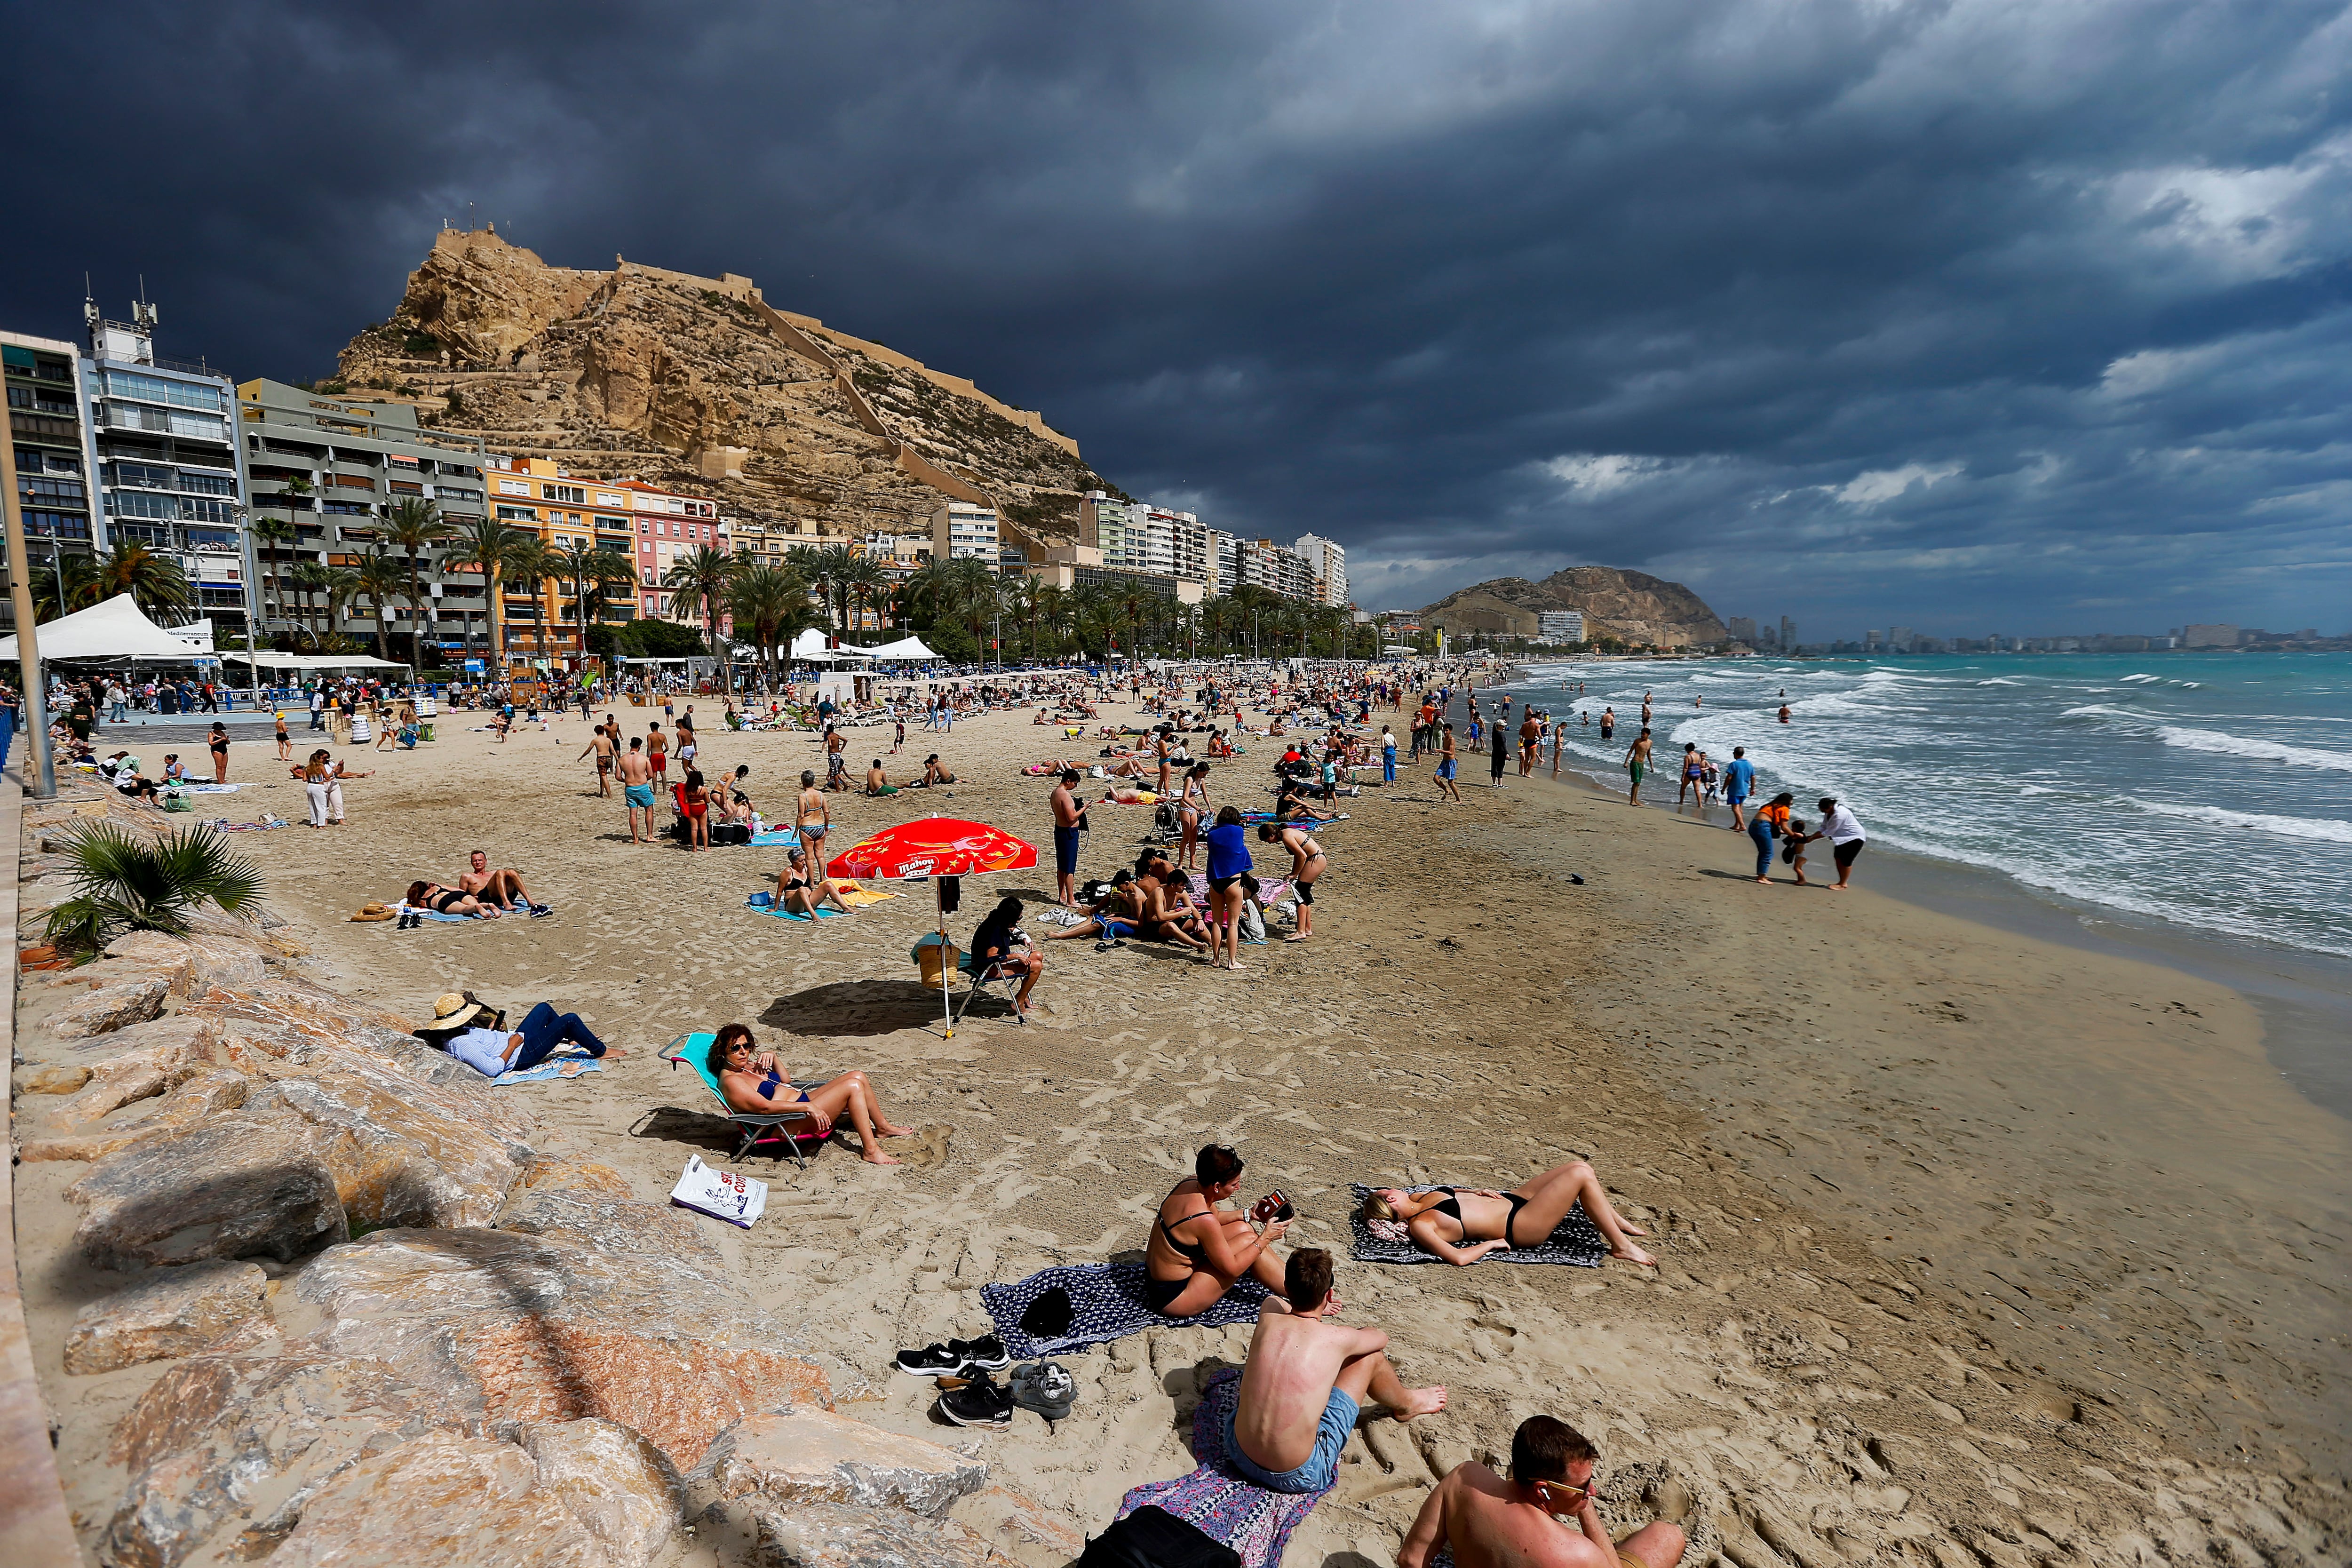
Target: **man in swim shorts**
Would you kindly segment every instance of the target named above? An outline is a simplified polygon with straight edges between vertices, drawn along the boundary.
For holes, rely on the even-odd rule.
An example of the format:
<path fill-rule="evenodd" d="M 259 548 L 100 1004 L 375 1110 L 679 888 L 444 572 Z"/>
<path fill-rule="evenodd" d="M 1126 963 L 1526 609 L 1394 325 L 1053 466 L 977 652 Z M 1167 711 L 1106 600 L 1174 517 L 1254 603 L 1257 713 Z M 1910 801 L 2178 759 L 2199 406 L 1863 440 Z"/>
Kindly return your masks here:
<path fill-rule="evenodd" d="M 584 759 L 593 753 L 596 759 L 600 798 L 609 798 L 611 793 L 610 784 L 614 763 L 614 748 L 613 739 L 603 723 L 594 728 L 591 742 L 574 761 Z"/>
<path fill-rule="evenodd" d="M 1685 1533 L 1675 1523 L 1655 1520 L 1613 1545 L 1591 1492 L 1598 1452 L 1585 1436 L 1552 1416 L 1536 1415 L 1522 1423 L 1514 1436 L 1508 1480 L 1475 1460 L 1457 1465 L 1427 1498 L 1398 1552 L 1399 1568 L 1427 1568 L 1441 1550 L 1449 1552 L 1457 1568 L 1501 1568 L 1505 1564 L 1533 1564 L 1547 1568 L 1611 1568 L 1623 1561 L 1637 1568 L 1675 1568 L 1686 1548 Z M 1558 1521 L 1573 1516 L 1573 1531 Z"/>
<path fill-rule="evenodd" d="M 624 794 L 633 843 L 651 841 L 655 834 L 654 818 L 655 796 L 651 782 L 651 767 L 643 749 L 643 737 L 631 737 L 627 752 L 618 759 L 615 768 L 624 784 Z M 644 813 L 642 837 L 639 831 L 639 811 Z"/>
<path fill-rule="evenodd" d="M 1049 798 L 1054 825 L 1057 900 L 1066 908 L 1076 908 L 1076 883 L 1081 836 L 1085 824 L 1085 809 L 1076 798 L 1074 787 L 1083 776 L 1077 769 L 1064 768 Z"/>
<path fill-rule="evenodd" d="M 1269 1490 L 1295 1494 L 1319 1493 L 1336 1483 L 1341 1450 L 1367 1397 L 1382 1404 L 1399 1422 L 1442 1410 L 1447 1401 L 1444 1387 L 1404 1388 L 1384 1352 L 1389 1336 L 1375 1329 L 1352 1329 L 1330 1321 L 1342 1305 L 1332 1292 L 1332 1258 L 1326 1249 L 1309 1248 L 1292 1253 L 1286 1265 L 1284 1295 L 1269 1297 L 1262 1307 L 1234 1405 L 1226 1415 L 1223 1435 L 1228 1464 L 1244 1479 Z"/>
<path fill-rule="evenodd" d="M 1638 806 L 1640 786 L 1650 764 L 1652 747 L 1651 730 L 1644 725 L 1626 753 L 1622 763 L 1630 776 L 1629 804 Z"/>

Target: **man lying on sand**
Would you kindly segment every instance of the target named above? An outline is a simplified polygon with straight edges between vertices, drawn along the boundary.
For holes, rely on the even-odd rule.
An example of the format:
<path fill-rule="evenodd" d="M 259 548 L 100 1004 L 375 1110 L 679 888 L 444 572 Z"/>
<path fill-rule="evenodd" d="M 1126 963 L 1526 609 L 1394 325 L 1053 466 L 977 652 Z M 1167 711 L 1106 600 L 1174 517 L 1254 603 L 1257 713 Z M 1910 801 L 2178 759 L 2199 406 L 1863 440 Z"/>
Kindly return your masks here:
<path fill-rule="evenodd" d="M 1591 1163 L 1576 1160 L 1540 1173 L 1512 1192 L 1447 1188 L 1413 1195 L 1397 1188 L 1377 1189 L 1365 1201 L 1363 1213 L 1369 1231 L 1384 1241 L 1407 1241 L 1450 1263 L 1466 1267 L 1496 1251 L 1541 1246 L 1578 1202 L 1610 1242 L 1613 1257 L 1645 1267 L 1656 1268 L 1655 1260 L 1631 1240 L 1649 1234 L 1624 1223 L 1611 1205 Z"/>
<path fill-rule="evenodd" d="M 1385 1354 L 1389 1336 L 1380 1330 L 1351 1328 L 1328 1321 L 1342 1305 L 1332 1290 L 1332 1256 L 1321 1247 L 1294 1252 L 1286 1268 L 1284 1292 L 1263 1305 L 1234 1402 L 1226 1415 L 1223 1436 L 1228 1464 L 1243 1478 L 1272 1491 L 1317 1493 L 1335 1485 L 1341 1450 L 1369 1394 L 1402 1422 L 1444 1408 L 1445 1388 L 1405 1389 Z"/>
<path fill-rule="evenodd" d="M 469 855 L 469 869 L 458 879 L 457 889 L 483 903 L 510 911 L 520 909 L 535 918 L 552 913 L 552 909 L 530 899 L 518 872 L 510 868 L 489 869 L 486 852 L 478 847 Z"/>
<path fill-rule="evenodd" d="M 1238 1191 L 1244 1163 L 1231 1146 L 1212 1143 L 1197 1152 L 1194 1177 L 1178 1184 L 1160 1205 L 1147 1243 L 1146 1299 L 1156 1310 L 1173 1318 L 1192 1317 L 1209 1309 L 1244 1275 L 1253 1275 L 1272 1290 L 1280 1290 L 1286 1281 L 1282 1265 L 1272 1247 L 1286 1230 L 1288 1220 L 1266 1215 L 1265 1231 L 1258 1231 L 1251 1215 L 1223 1208 Z"/>
<path fill-rule="evenodd" d="M 1449 1552 L 1456 1568 L 1612 1568 L 1629 1559 L 1633 1568 L 1675 1568 L 1687 1545 L 1684 1531 L 1669 1521 L 1656 1521 L 1613 1545 L 1590 1489 L 1599 1456 L 1589 1440 L 1557 1418 L 1537 1415 L 1519 1425 L 1513 1440 L 1508 1481 L 1475 1460 L 1456 1466 L 1427 1498 L 1398 1552 L 1398 1568 L 1428 1568 L 1440 1549 Z M 1557 1522 L 1563 1516 L 1576 1519 L 1574 1531 Z"/>

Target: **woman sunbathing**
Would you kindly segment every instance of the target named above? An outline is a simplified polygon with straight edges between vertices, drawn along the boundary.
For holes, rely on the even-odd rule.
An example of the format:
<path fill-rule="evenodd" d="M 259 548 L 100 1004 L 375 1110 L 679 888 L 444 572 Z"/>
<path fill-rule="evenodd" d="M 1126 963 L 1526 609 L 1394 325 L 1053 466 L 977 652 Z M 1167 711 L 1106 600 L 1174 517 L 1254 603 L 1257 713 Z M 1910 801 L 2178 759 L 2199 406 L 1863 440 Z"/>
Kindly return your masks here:
<path fill-rule="evenodd" d="M 1286 1231 L 1287 1219 L 1271 1219 L 1262 1233 L 1255 1228 L 1251 1215 L 1220 1207 L 1238 1193 L 1244 1163 L 1233 1148 L 1214 1143 L 1196 1154 L 1195 1176 L 1177 1184 L 1160 1205 L 1147 1243 L 1146 1300 L 1154 1310 L 1171 1318 L 1192 1317 L 1211 1308 L 1244 1275 L 1254 1275 L 1278 1297 L 1283 1292 L 1284 1264 L 1272 1247 Z"/>
<path fill-rule="evenodd" d="M 412 910 L 429 910 L 435 912 L 486 919 L 499 918 L 502 910 L 484 904 L 459 889 L 445 888 L 435 882 L 420 880 L 411 883 L 404 900 Z"/>
<path fill-rule="evenodd" d="M 900 1163 L 880 1150 L 879 1138 L 908 1135 L 914 1130 L 895 1125 L 885 1114 L 863 1070 L 845 1073 L 814 1089 L 803 1090 L 785 1080 L 773 1051 L 760 1051 L 749 1026 L 732 1022 L 718 1031 L 707 1062 L 729 1106 L 743 1112 L 774 1114 L 804 1108 L 813 1113 L 820 1135 L 828 1134 L 845 1113 L 861 1138 L 863 1159 L 877 1165 Z"/>
<path fill-rule="evenodd" d="M 796 846 L 788 851 L 789 868 L 780 879 L 778 900 L 788 911 L 814 918 L 819 908 L 827 902 L 843 913 L 854 912 L 841 898 L 839 889 L 831 878 L 811 871 L 804 851 Z"/>
<path fill-rule="evenodd" d="M 1407 1241 L 1450 1263 L 1466 1267 L 1494 1251 L 1540 1247 L 1578 1203 L 1611 1244 L 1611 1257 L 1654 1268 L 1656 1261 L 1630 1239 L 1649 1233 L 1623 1223 L 1612 1205 L 1591 1163 L 1580 1160 L 1562 1164 L 1528 1180 L 1516 1192 L 1445 1188 L 1414 1195 L 1396 1188 L 1376 1189 L 1361 1210 L 1369 1231 L 1384 1241 Z"/>
<path fill-rule="evenodd" d="M 1045 940 L 1062 940 L 1094 936 L 1105 946 L 1138 934 L 1143 904 L 1132 871 L 1122 869 L 1116 873 L 1110 885 L 1091 906 L 1089 918 L 1066 929 L 1045 932 Z"/>

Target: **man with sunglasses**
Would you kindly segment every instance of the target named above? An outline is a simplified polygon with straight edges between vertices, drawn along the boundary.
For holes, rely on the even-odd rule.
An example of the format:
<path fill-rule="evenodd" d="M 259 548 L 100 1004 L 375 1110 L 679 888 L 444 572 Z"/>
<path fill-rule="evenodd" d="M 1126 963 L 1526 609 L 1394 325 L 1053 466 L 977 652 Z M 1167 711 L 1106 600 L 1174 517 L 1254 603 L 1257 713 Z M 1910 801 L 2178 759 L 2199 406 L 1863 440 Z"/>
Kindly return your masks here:
<path fill-rule="evenodd" d="M 1508 1563 L 1549 1568 L 1675 1568 L 1687 1546 L 1684 1531 L 1673 1523 L 1658 1520 L 1613 1543 L 1594 1500 L 1599 1453 L 1586 1437 L 1557 1418 L 1538 1415 L 1521 1424 L 1513 1439 L 1508 1481 L 1475 1461 L 1458 1465 L 1429 1496 L 1398 1552 L 1399 1568 L 1426 1568 L 1446 1552 L 1456 1568 L 1502 1568 Z M 1573 1518 L 1572 1531 L 1558 1521 Z"/>

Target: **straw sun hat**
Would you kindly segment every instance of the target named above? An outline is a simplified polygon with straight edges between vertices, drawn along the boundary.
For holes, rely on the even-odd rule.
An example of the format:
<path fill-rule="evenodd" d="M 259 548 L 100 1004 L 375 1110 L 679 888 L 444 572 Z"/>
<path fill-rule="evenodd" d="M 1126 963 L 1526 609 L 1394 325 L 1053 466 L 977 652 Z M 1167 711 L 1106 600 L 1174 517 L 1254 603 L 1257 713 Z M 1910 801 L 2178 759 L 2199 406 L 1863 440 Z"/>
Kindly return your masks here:
<path fill-rule="evenodd" d="M 419 1027 L 429 1030 L 445 1030 L 457 1028 L 484 1011 L 483 1005 L 459 994 L 442 994 L 436 1002 L 433 1018 Z"/>
<path fill-rule="evenodd" d="M 351 921 L 370 922 L 392 920 L 396 912 L 380 902 L 372 901 L 363 905 L 355 914 L 348 918 Z"/>

